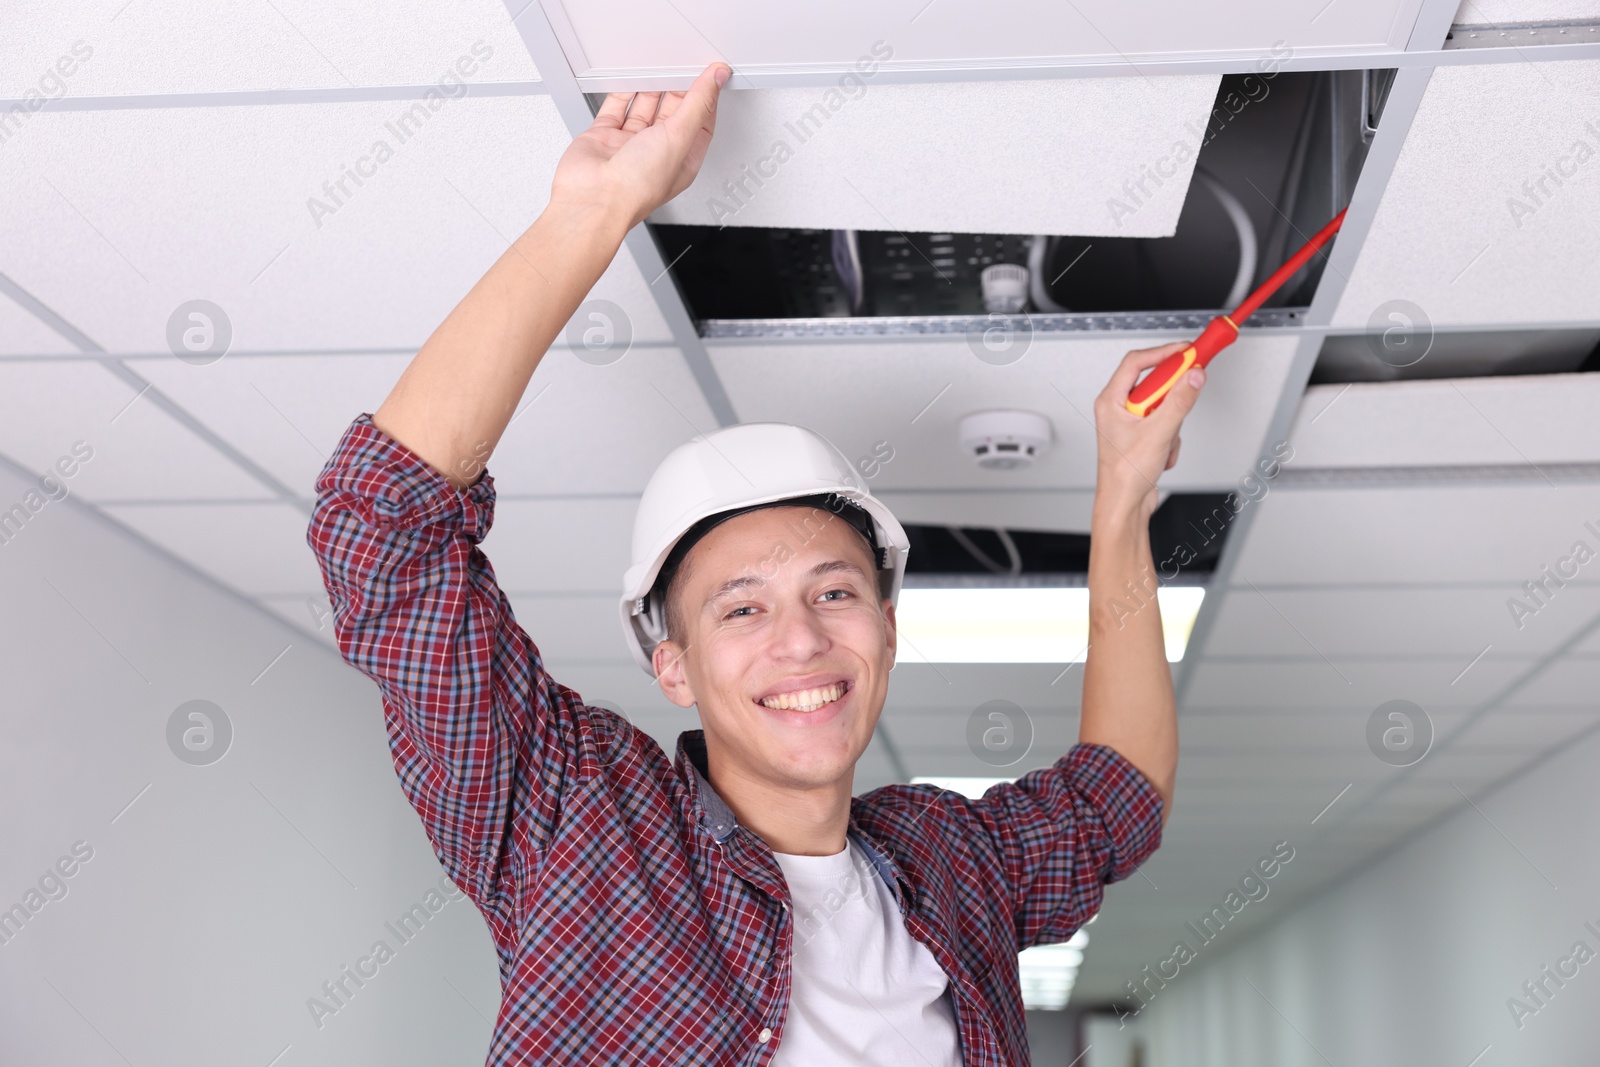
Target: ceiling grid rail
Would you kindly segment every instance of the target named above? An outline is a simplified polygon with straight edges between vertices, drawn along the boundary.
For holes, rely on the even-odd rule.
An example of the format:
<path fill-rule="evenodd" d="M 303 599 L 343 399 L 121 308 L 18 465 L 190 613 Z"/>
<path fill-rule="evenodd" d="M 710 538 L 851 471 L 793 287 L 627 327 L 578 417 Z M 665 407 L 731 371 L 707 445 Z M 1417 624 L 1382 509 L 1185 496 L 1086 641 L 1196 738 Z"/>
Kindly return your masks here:
<path fill-rule="evenodd" d="M 739 422 L 729 395 L 708 354 L 706 346 L 677 289 L 652 235 L 643 223 L 632 228 L 624 240 L 642 274 L 647 277 L 656 302 L 699 389 L 719 427 L 731 426 Z M 507 9 L 534 62 L 561 117 L 574 136 L 588 129 L 595 117 L 574 76 L 541 6 L 534 0 L 507 0 Z"/>
<path fill-rule="evenodd" d="M 1424 67 L 1398 70 L 1353 194 L 1344 223 L 1333 245 L 1306 318 L 1309 326 L 1328 326 L 1368 235 L 1430 80 L 1433 69 Z M 1211 580 L 1210 593 L 1200 607 L 1174 687 L 1181 709 L 1195 677 L 1195 664 L 1204 652 L 1228 595 L 1231 579 L 1248 542 L 1250 530 L 1259 509 L 1244 508 L 1235 519 Z M 1287 440 L 1324 340 L 1320 333 L 1308 333 L 1300 338 L 1281 394 L 1256 455 L 1269 456 L 1276 442 Z"/>

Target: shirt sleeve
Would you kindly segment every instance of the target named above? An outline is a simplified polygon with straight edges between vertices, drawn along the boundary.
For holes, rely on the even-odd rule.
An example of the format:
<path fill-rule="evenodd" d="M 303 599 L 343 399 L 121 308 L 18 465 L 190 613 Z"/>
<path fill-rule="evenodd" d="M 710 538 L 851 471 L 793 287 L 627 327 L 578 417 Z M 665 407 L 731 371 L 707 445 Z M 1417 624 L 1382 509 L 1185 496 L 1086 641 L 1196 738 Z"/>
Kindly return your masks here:
<path fill-rule="evenodd" d="M 1078 744 L 1053 765 L 1027 774 L 1014 783 L 1000 783 L 967 805 L 967 815 L 993 844 L 1011 901 L 1019 949 L 1066 940 L 1100 909 L 1105 885 L 1129 877 L 1160 845 L 1162 801 L 1156 790 L 1131 763 L 1109 746 Z"/>
<path fill-rule="evenodd" d="M 550 680 L 534 644 L 517 622 L 479 544 L 491 526 L 495 497 L 488 473 L 463 491 L 363 415 L 352 423 L 316 482 L 317 499 L 308 533 L 330 597 L 337 639 L 344 659 L 379 684 L 391 752 L 403 791 L 419 815 L 446 873 L 478 904 L 490 921 L 511 925 L 515 894 L 531 855 L 549 839 L 573 742 L 576 695 Z"/>

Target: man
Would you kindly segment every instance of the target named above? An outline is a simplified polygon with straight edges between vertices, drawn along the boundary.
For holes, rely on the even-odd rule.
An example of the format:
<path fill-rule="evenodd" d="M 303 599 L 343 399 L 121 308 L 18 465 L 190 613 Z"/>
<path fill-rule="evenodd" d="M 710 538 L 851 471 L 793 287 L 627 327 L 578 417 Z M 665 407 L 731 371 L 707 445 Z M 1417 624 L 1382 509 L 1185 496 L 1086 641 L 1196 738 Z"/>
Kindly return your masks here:
<path fill-rule="evenodd" d="M 381 686 L 395 769 L 448 874 L 482 910 L 498 950 L 503 992 L 489 1064 L 1025 1064 L 1029 1062 L 1016 959 L 1022 947 L 1065 940 L 1098 910 L 1105 883 L 1128 876 L 1156 847 L 1172 796 L 1178 738 L 1158 612 L 1129 609 L 1124 583 L 1148 590 L 1154 575 L 1146 531 L 1160 473 L 1177 461 L 1179 427 L 1203 380 L 1197 373 L 1144 420 L 1122 409 L 1134 380 L 1175 346 L 1129 353 L 1095 405 L 1101 442 L 1090 568 L 1092 650 L 1086 665 L 1079 745 L 1058 762 L 974 800 L 926 786 L 895 785 L 852 799 L 852 775 L 883 707 L 896 644 L 894 605 L 907 551 L 904 531 L 831 445 L 797 426 L 738 426 L 690 442 L 667 458 L 642 497 L 622 603 L 626 641 L 675 704 L 696 707 L 704 729 L 683 734 L 673 763 L 652 740 L 550 678 L 477 547 L 491 524 L 495 492 L 484 466 L 541 358 L 635 224 L 690 183 L 706 153 L 727 68 L 714 64 L 684 93 L 612 95 L 559 162 L 548 207 L 430 337 L 377 413 L 356 418 L 321 476 L 309 538 L 321 561 L 344 656 Z"/>

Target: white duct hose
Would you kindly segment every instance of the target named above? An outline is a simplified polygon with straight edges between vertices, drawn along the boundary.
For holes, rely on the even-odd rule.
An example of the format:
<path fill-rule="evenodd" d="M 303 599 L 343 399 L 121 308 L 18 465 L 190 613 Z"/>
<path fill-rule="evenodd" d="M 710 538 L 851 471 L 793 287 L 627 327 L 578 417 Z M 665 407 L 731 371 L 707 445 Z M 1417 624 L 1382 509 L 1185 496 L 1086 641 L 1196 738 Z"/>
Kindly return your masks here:
<path fill-rule="evenodd" d="M 1233 284 L 1222 304 L 1229 310 L 1242 303 L 1251 290 L 1257 267 L 1258 243 L 1253 224 L 1247 212 L 1237 198 L 1210 173 L 1197 167 L 1195 173 L 1217 200 L 1234 226 L 1240 248 L 1238 263 Z M 1051 238 L 1046 235 L 1035 235 L 1031 242 L 1028 260 L 1030 301 L 1037 312 L 1068 312 L 1068 308 L 1058 303 L 1050 296 L 1044 275 Z"/>

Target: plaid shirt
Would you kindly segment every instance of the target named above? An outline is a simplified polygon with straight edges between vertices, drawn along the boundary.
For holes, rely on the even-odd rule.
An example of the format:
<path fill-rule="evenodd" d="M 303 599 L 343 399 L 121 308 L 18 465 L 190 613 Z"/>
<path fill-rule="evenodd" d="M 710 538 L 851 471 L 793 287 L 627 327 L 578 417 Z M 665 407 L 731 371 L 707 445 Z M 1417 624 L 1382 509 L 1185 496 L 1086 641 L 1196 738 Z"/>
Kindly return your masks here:
<path fill-rule="evenodd" d="M 445 870 L 484 915 L 497 950 L 503 991 L 488 1064 L 767 1064 L 783 1041 L 795 925 L 783 876 L 766 843 L 738 822 L 707 781 L 702 732 L 684 732 L 672 763 L 654 740 L 550 678 L 477 545 L 490 529 L 495 498 L 489 475 L 462 491 L 362 415 L 352 423 L 317 482 L 318 499 L 307 537 L 321 565 L 344 658 L 380 685 L 394 766 Z M 1106 883 L 1127 877 L 1159 844 L 1161 799 L 1140 773 L 1110 747 L 1077 745 L 1061 760 L 974 800 L 930 786 L 892 785 L 853 799 L 849 829 L 894 893 L 909 931 L 948 973 L 965 1065 L 1026 1065 L 1029 1059 L 1016 953 L 1029 945 L 1065 941 L 1098 910 Z"/>

